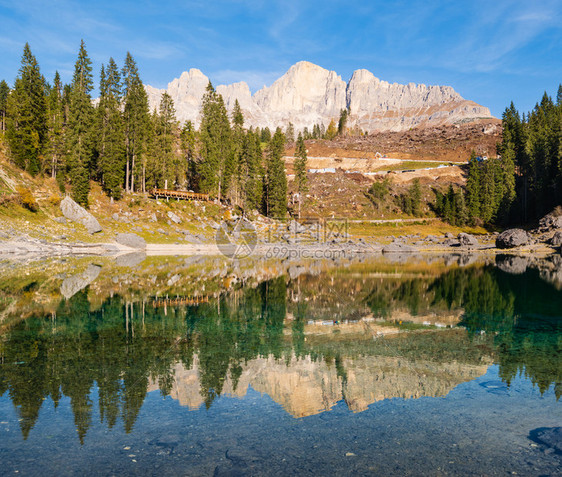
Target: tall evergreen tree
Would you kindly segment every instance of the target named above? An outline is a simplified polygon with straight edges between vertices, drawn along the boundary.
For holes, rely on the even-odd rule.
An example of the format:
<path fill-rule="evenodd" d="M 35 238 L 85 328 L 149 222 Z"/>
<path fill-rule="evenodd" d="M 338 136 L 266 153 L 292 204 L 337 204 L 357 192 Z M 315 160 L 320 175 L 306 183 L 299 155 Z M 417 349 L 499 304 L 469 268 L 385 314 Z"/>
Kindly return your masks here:
<path fill-rule="evenodd" d="M 307 166 L 307 153 L 305 144 L 301 134 L 299 133 L 296 144 L 294 167 L 295 182 L 296 188 L 299 198 L 299 219 L 304 194 L 308 191 Z"/>
<path fill-rule="evenodd" d="M 10 92 L 10 88 L 5 80 L 1 80 L 0 83 L 0 131 L 5 133 L 6 127 L 6 116 L 8 101 L 8 97 Z"/>
<path fill-rule="evenodd" d="M 180 176 L 179 165 L 174 150 L 174 146 L 175 138 L 174 133 L 177 128 L 175 117 L 175 110 L 172 98 L 165 92 L 163 92 L 159 106 L 159 113 L 154 115 L 155 125 L 154 136 L 153 140 L 155 146 L 149 159 L 150 163 L 150 176 L 154 182 L 152 185 L 159 188 L 163 188 L 167 185 L 171 189 L 180 182 Z"/>
<path fill-rule="evenodd" d="M 72 195 L 75 201 L 87 207 L 89 189 L 90 169 L 93 153 L 93 134 L 92 127 L 94 116 L 94 111 L 91 101 L 90 91 L 93 87 L 92 66 L 85 47 L 84 41 L 82 39 L 79 51 L 72 82 L 70 96 L 68 130 L 67 152 L 68 154 L 67 161 L 72 187 Z"/>
<path fill-rule="evenodd" d="M 64 175 L 62 170 L 65 147 L 64 127 L 65 125 L 65 112 L 63 102 L 63 87 L 59 73 L 57 70 L 48 97 L 48 140 L 47 153 L 50 158 L 48 166 L 52 178 L 57 178 L 61 181 L 64 181 Z M 59 175 L 63 176 L 58 178 Z"/>
<path fill-rule="evenodd" d="M 198 186 L 196 155 L 196 133 L 192 121 L 186 121 L 180 134 L 181 148 L 183 156 L 183 167 L 186 172 L 187 187 L 191 190 L 195 190 Z"/>
<path fill-rule="evenodd" d="M 346 135 L 348 117 L 348 113 L 347 109 L 342 109 L 340 112 L 340 117 L 338 123 L 338 135 Z"/>
<path fill-rule="evenodd" d="M 146 159 L 145 155 L 147 138 L 146 133 L 149 122 L 149 111 L 147 95 L 139 75 L 137 65 L 130 52 L 127 52 L 124 66 L 122 74 L 123 82 L 125 135 L 126 164 L 125 169 L 125 190 L 132 192 L 135 188 L 135 175 L 140 163 L 141 167 L 140 173 L 141 177 L 140 181 L 142 192 L 146 192 Z"/>
<path fill-rule="evenodd" d="M 102 65 L 100 76 L 100 100 L 97 110 L 97 135 L 98 165 L 102 187 L 110 197 L 117 199 L 121 198 L 124 181 L 125 154 L 124 125 L 121 109 L 121 78 L 119 70 L 114 60 L 110 57 L 107 69 Z"/>
<path fill-rule="evenodd" d="M 265 180 L 265 211 L 268 217 L 284 218 L 287 211 L 287 181 L 284 163 L 282 159 L 284 150 L 285 140 L 284 136 L 280 128 L 277 129 L 267 147 L 266 175 Z"/>
<path fill-rule="evenodd" d="M 202 102 L 202 117 L 199 136 L 201 160 L 199 166 L 200 186 L 203 191 L 217 196 L 220 201 L 227 193 L 230 179 L 233 168 L 232 137 L 230 124 L 222 96 L 216 93 L 210 81 Z"/>
<path fill-rule="evenodd" d="M 41 74 L 37 61 L 31 51 L 28 42 L 24 47 L 19 74 L 15 81 L 14 89 L 9 96 L 7 105 L 8 119 L 7 138 L 14 161 L 20 168 L 28 170 L 33 176 L 41 171 L 41 155 L 47 136 L 47 117 L 46 86 L 44 78 Z"/>
<path fill-rule="evenodd" d="M 469 169 L 466 188 L 466 200 L 469 216 L 473 219 L 480 216 L 480 206 L 481 202 L 480 187 L 480 166 L 474 151 L 472 151 L 469 163 Z"/>

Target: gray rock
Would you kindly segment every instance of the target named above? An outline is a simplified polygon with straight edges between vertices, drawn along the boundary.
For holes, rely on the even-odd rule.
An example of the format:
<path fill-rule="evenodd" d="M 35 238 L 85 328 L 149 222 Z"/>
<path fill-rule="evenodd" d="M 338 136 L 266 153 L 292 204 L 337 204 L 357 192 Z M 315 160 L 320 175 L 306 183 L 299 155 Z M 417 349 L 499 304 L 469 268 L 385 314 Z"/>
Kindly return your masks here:
<path fill-rule="evenodd" d="M 415 248 L 399 242 L 394 242 L 382 248 L 382 252 L 385 253 L 402 253 L 406 252 L 408 253 L 412 253 L 417 252 Z"/>
<path fill-rule="evenodd" d="M 64 279 L 60 289 L 62 295 L 67 299 L 69 299 L 79 291 L 83 289 L 95 280 L 98 276 L 101 270 L 101 266 L 92 264 L 90 264 L 84 273 L 72 276 Z"/>
<path fill-rule="evenodd" d="M 478 244 L 478 240 L 473 236 L 469 234 L 465 233 L 459 233 L 458 237 L 457 237 L 459 242 L 461 246 L 477 246 Z"/>
<path fill-rule="evenodd" d="M 153 213 L 150 218 L 150 221 L 153 222 L 157 222 L 157 217 L 155 213 Z"/>
<path fill-rule="evenodd" d="M 69 197 L 65 197 L 60 204 L 60 208 L 65 218 L 75 222 L 82 223 L 86 228 L 90 234 L 92 234 L 103 231 L 97 219 Z"/>
<path fill-rule="evenodd" d="M 562 215 L 556 215 L 553 211 L 542 218 L 539 222 L 539 232 L 545 232 L 556 229 L 562 229 Z"/>
<path fill-rule="evenodd" d="M 448 232 L 446 233 L 445 233 L 444 237 L 448 239 L 454 238 L 454 235 L 452 233 Z"/>
<path fill-rule="evenodd" d="M 502 249 L 507 249 L 525 245 L 529 243 L 530 238 L 527 232 L 521 229 L 508 229 L 497 236 L 495 243 L 497 248 Z"/>
<path fill-rule="evenodd" d="M 118 214 L 117 213 L 113 213 L 115 214 L 112 214 L 112 219 L 115 221 L 119 221 L 120 218 Z"/>
<path fill-rule="evenodd" d="M 551 245 L 555 247 L 561 247 L 562 245 L 562 231 L 557 231 L 550 240 L 549 242 L 550 244 Z"/>
<path fill-rule="evenodd" d="M 141 251 L 129 253 L 120 255 L 115 258 L 115 264 L 120 267 L 134 267 L 138 265 L 144 261 L 146 257 L 145 253 Z"/>
<path fill-rule="evenodd" d="M 220 227 L 220 225 L 214 221 L 212 220 L 208 222 L 208 225 L 212 228 L 216 230 L 218 230 Z"/>
<path fill-rule="evenodd" d="M 67 222 L 66 218 L 64 216 L 62 217 L 58 217 L 54 218 L 55 221 L 61 224 L 66 224 Z"/>
<path fill-rule="evenodd" d="M 535 429 L 530 432 L 530 438 L 536 442 L 543 445 L 547 447 L 547 449 L 557 454 L 562 455 L 562 427 L 554 427 L 550 428 L 541 428 Z"/>
<path fill-rule="evenodd" d="M 168 211 L 167 214 L 168 218 L 173 222 L 177 224 L 181 224 L 182 222 L 181 218 L 174 213 L 170 211 Z"/>
<path fill-rule="evenodd" d="M 115 239 L 116 243 L 130 247 L 140 249 L 146 249 L 146 243 L 145 239 L 135 234 L 131 233 L 118 233 Z"/>
<path fill-rule="evenodd" d="M 460 243 L 458 239 L 452 238 L 447 238 L 447 239 L 443 241 L 443 245 L 451 247 L 456 247 L 460 246 Z"/>
<path fill-rule="evenodd" d="M 177 274 L 175 275 L 174 275 L 168 280 L 167 285 L 170 286 L 174 285 L 177 281 L 178 282 L 181 277 L 181 275 Z"/>

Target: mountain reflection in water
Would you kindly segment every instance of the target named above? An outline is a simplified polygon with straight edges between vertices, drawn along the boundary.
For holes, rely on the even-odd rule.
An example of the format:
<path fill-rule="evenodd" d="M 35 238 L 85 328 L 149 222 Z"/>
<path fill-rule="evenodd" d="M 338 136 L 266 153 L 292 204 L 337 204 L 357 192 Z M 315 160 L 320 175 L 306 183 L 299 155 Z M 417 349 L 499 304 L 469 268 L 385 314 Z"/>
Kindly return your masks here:
<path fill-rule="evenodd" d="M 0 337 L 0 395 L 9 396 L 18 413 L 24 439 L 35 425 L 45 398 L 50 398 L 57 405 L 64 396 L 68 397 L 81 443 L 91 425 L 93 409 L 92 390 L 97 387 L 100 418 L 111 428 L 120 421 L 127 432 L 132 430 L 147 393 L 158 389 L 191 409 L 209 408 L 220 395 L 243 397 L 250 387 L 268 395 L 294 417 L 303 417 L 329 410 L 342 399 L 351 411 L 360 412 L 376 401 L 396 397 L 446 396 L 456 385 L 482 376 L 493 361 L 499 365 L 500 378 L 507 384 L 521 372 L 544 392 L 553 385 L 557 400 L 562 393 L 562 292 L 542 279 L 539 270 L 531 269 L 511 275 L 491 265 L 444 269 L 436 273 L 384 273 L 364 265 L 313 275 L 302 274 L 292 280 L 284 276 L 203 299 L 154 300 L 149 296 L 135 301 L 116 296 L 108 297 L 93 310 L 88 287 L 61 301 L 56 311 L 48 316 L 31 316 L 16 323 Z"/>

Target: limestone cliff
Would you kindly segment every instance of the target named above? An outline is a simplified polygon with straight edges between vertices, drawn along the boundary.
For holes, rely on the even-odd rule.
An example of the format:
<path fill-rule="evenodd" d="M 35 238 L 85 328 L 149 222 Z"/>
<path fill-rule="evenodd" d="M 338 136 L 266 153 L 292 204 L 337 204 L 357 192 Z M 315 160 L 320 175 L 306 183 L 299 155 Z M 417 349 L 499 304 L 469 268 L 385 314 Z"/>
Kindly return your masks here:
<path fill-rule="evenodd" d="M 424 125 L 451 124 L 457 121 L 491 116 L 489 109 L 461 97 L 452 87 L 389 83 L 376 78 L 371 72 L 363 69 L 355 71 L 347 84 L 337 73 L 305 61 L 301 61 L 293 66 L 269 87 L 262 88 L 253 95 L 245 82 L 218 86 L 216 91 L 222 95 L 228 110 L 232 111 L 235 101 L 239 102 L 245 116 L 246 126 L 274 128 L 278 126 L 285 127 L 291 122 L 297 130 L 323 123 L 326 128 L 332 119 L 337 120 L 342 109 L 347 108 L 350 114 L 349 127 L 357 126 L 366 131 L 400 131 Z M 169 83 L 167 90 L 174 102 L 177 118 L 180 122 L 191 120 L 198 126 L 202 97 L 209 80 L 199 69 L 192 69 Z M 157 108 L 163 91 L 146 85 L 151 109 Z"/>

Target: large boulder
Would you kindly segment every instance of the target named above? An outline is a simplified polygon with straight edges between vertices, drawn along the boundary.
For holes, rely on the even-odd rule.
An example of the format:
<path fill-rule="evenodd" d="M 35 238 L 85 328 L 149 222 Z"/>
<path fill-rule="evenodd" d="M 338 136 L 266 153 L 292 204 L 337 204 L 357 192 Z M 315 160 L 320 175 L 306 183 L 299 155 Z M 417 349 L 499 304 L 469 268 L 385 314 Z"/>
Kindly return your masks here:
<path fill-rule="evenodd" d="M 100 231 L 101 233 L 102 229 L 96 218 L 85 209 L 69 197 L 67 196 L 61 201 L 60 206 L 61 211 L 66 219 L 83 224 L 91 235 Z"/>
<path fill-rule="evenodd" d="M 146 249 L 146 243 L 145 239 L 141 237 L 136 234 L 130 233 L 118 233 L 115 239 L 116 242 L 122 245 L 133 248 L 140 249 Z"/>
<path fill-rule="evenodd" d="M 459 233 L 458 237 L 457 237 L 459 242 L 461 246 L 469 246 L 467 247 L 473 246 L 477 246 L 478 244 L 478 240 L 473 236 L 469 234 L 465 233 Z"/>
<path fill-rule="evenodd" d="M 499 234 L 496 238 L 496 247 L 500 249 L 507 249 L 522 246 L 528 244 L 530 240 L 530 237 L 527 232 L 521 229 L 509 229 Z"/>

